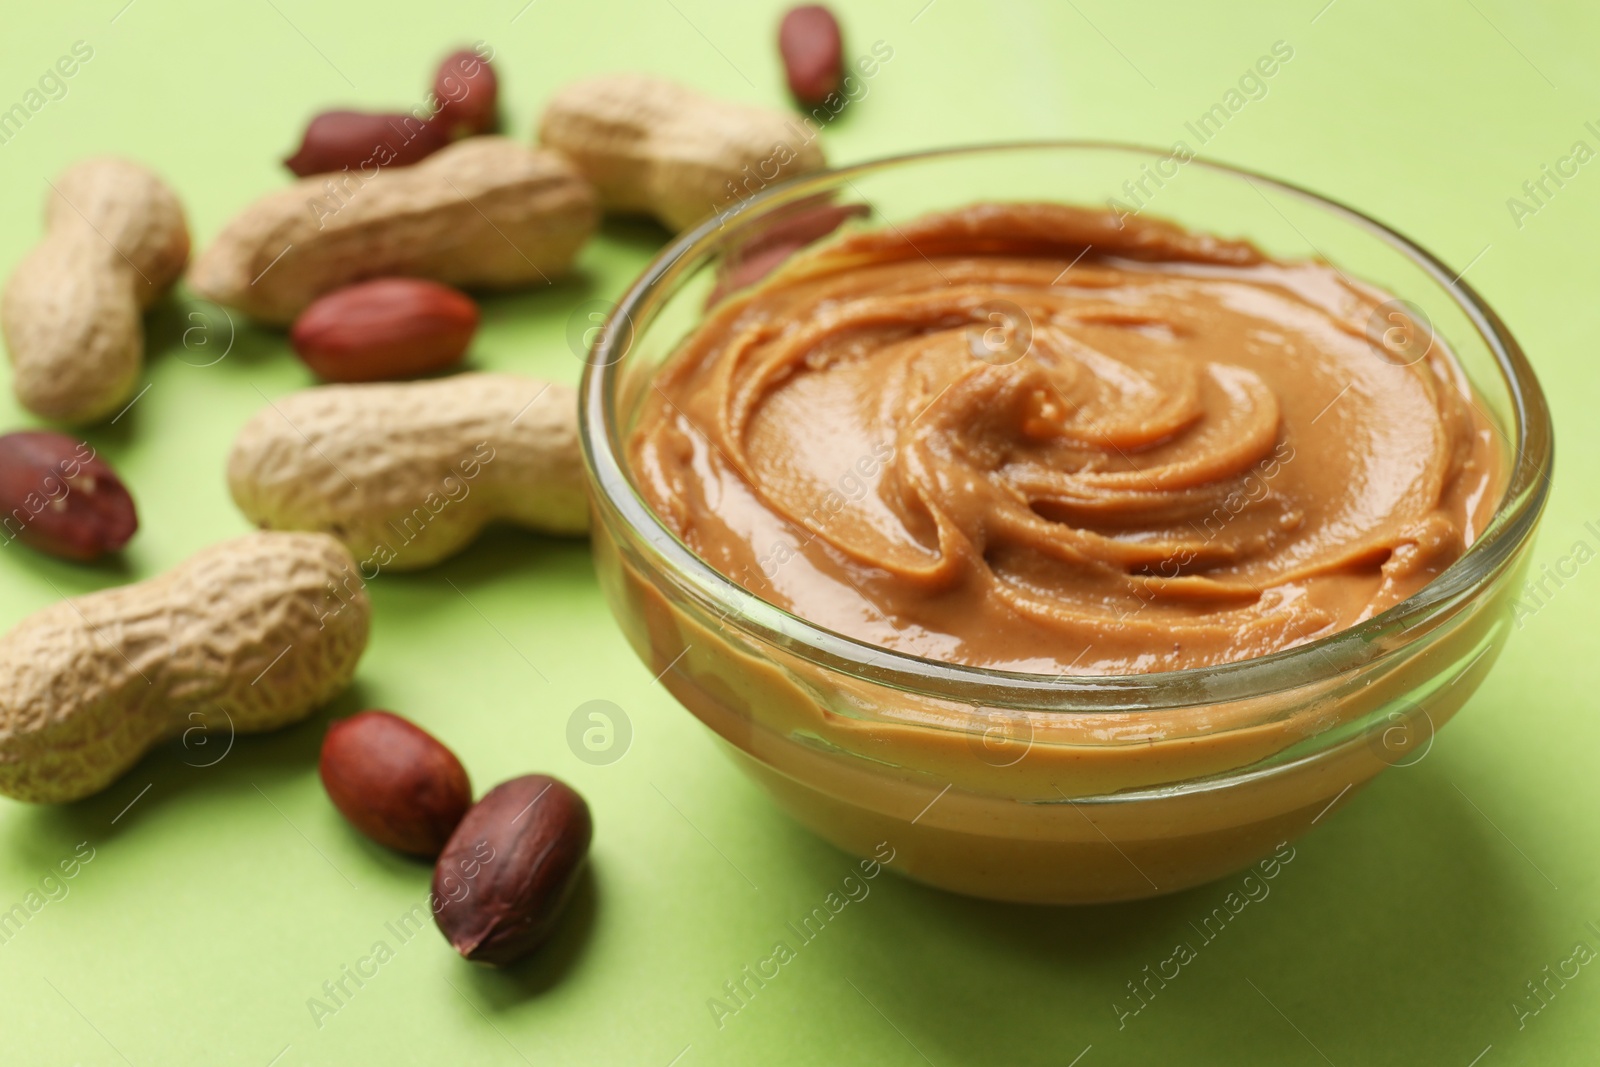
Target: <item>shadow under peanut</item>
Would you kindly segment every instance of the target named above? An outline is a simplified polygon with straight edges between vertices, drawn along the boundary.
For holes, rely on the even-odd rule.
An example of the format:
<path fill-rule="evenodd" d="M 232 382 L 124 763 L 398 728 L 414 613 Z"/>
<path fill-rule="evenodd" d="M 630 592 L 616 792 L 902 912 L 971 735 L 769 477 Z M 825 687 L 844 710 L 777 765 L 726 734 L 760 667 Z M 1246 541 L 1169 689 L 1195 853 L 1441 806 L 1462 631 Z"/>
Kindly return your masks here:
<path fill-rule="evenodd" d="M 48 868 L 77 842 L 86 840 L 95 846 L 138 835 L 141 824 L 159 817 L 169 807 L 198 804 L 226 807 L 225 797 L 243 796 L 262 804 L 261 794 L 274 799 L 285 789 L 317 774 L 318 755 L 329 723 L 370 706 L 371 695 L 358 678 L 340 697 L 299 723 L 271 733 L 231 735 L 225 724 L 192 730 L 156 745 L 119 779 L 99 794 L 65 805 L 38 805 L 1 801 L 11 809 L 0 822 L 7 837 L 3 845 L 17 862 Z"/>
<path fill-rule="evenodd" d="M 76 841 L 108 842 L 135 831 L 141 821 L 155 817 L 168 805 L 211 804 L 215 798 L 238 795 L 261 802 L 257 789 L 274 799 L 281 788 L 315 778 L 322 740 L 332 721 L 380 704 L 358 670 L 357 678 L 340 696 L 299 723 L 270 733 L 232 735 L 225 726 L 189 729 L 153 747 L 126 773 L 100 794 L 65 805 L 31 805 L 1 800 L 16 812 L 0 822 L 3 845 L 37 866 L 49 867 Z M 377 630 L 390 615 L 424 613 L 436 604 L 439 595 L 476 597 L 479 591 L 499 583 L 531 579 L 560 597 L 593 594 L 594 578 L 585 540 L 545 537 L 507 526 L 492 526 L 462 554 L 438 566 L 417 572 L 382 572 L 368 586 L 377 620 L 373 640 L 382 639 Z M 365 858 L 388 869 L 415 869 L 420 865 L 368 841 L 338 820 L 345 835 L 357 842 Z M 69 594 L 108 585 L 102 569 L 62 563 L 79 575 L 86 589 L 66 588 Z"/>
<path fill-rule="evenodd" d="M 600 906 L 600 877 L 592 856 L 584 865 L 556 929 L 550 940 L 530 955 L 507 967 L 480 966 L 461 961 L 451 979 L 462 984 L 470 997 L 491 1012 L 509 1010 L 525 1001 L 542 995 L 563 981 L 578 964 L 594 934 Z"/>

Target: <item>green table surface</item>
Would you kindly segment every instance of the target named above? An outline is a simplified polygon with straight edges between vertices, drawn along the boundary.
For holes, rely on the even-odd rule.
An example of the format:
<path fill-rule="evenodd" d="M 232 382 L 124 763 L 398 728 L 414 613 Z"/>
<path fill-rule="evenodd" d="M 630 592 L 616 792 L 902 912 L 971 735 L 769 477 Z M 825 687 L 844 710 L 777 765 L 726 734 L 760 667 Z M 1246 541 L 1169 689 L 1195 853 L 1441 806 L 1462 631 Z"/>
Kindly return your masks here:
<path fill-rule="evenodd" d="M 924 147 L 1007 138 L 1114 138 L 1168 145 L 1279 40 L 1294 56 L 1204 152 L 1301 183 L 1371 211 L 1466 271 L 1525 344 L 1553 402 L 1562 458 L 1535 561 L 1570 575 L 1515 634 L 1497 669 L 1420 763 L 1390 772 L 1315 828 L 1271 886 L 1140 1011 L 1120 1022 L 1114 1005 L 1235 887 L 1232 879 L 1155 901 L 1074 910 L 989 905 L 880 876 L 739 1011 L 718 1021 L 707 1004 L 841 883 L 852 862 L 787 820 L 724 757 L 627 648 L 600 597 L 585 546 L 500 530 L 440 568 L 375 581 L 373 637 L 352 690 L 300 727 L 226 744 L 160 747 L 100 797 L 60 808 L 0 802 L 0 907 L 38 905 L 0 945 L 0 1062 L 7 1064 L 939 1064 L 1585 1064 L 1600 1061 L 1600 965 L 1600 853 L 1596 846 L 1600 569 L 1586 565 L 1600 544 L 1596 233 L 1600 222 L 1600 163 L 1587 163 L 1529 212 L 1507 204 L 1581 142 L 1600 150 L 1600 10 L 1577 1 L 1517 4 L 1508 0 L 980 3 L 976 0 L 877 0 L 847 5 L 848 51 L 886 41 L 894 55 L 823 138 L 840 163 Z M 411 105 L 446 47 L 482 39 L 496 50 L 509 134 L 530 138 L 540 104 L 563 82 L 602 71 L 652 70 L 737 100 L 783 104 L 773 4 L 677 0 L 463 0 L 434 4 L 289 0 L 81 0 L 8 6 L 0 23 L 0 110 L 25 96 L 79 40 L 93 55 L 0 151 L 0 267 L 7 271 L 37 237 L 47 179 L 84 154 L 122 152 L 156 167 L 181 193 L 199 244 L 251 198 L 286 181 L 280 165 L 308 115 L 322 107 Z M 591 877 L 557 940 L 528 964 L 498 973 L 462 963 L 432 928 L 398 938 L 390 924 L 425 897 L 430 871 L 367 842 L 341 821 L 318 784 L 315 755 L 329 719 L 371 705 L 402 711 L 454 746 L 480 788 L 533 769 L 561 775 L 589 797 L 597 824 Z M 143 527 L 118 564 L 74 566 L 13 546 L 0 549 L 0 617 L 7 624 L 60 598 L 161 572 L 203 546 L 248 529 L 224 488 L 223 457 L 237 428 L 268 399 L 313 383 L 280 334 L 227 320 L 182 289 L 151 321 L 146 392 L 117 422 L 86 432 L 137 494 Z M 653 227 L 609 224 L 556 286 L 487 300 L 470 365 L 577 381 L 566 321 L 580 301 L 615 297 L 664 240 Z M 582 762 L 566 743 L 568 716 L 588 700 L 614 701 L 632 722 L 632 746 L 609 766 Z M 375 951 L 384 962 L 329 1014 L 310 1002 Z M 0 427 L 36 425 L 3 391 Z M 76 855 L 75 878 L 46 880 Z"/>

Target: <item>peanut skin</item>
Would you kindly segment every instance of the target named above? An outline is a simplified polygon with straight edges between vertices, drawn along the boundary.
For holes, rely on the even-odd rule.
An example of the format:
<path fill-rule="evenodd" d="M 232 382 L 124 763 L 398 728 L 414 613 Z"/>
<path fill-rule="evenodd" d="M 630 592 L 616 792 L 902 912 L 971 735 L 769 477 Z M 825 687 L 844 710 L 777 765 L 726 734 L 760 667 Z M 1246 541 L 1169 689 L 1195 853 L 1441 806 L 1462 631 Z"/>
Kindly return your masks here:
<path fill-rule="evenodd" d="M 533 150 L 502 137 L 475 137 L 456 143 L 409 167 L 375 167 L 307 178 L 263 197 L 235 217 L 195 261 L 189 283 L 201 295 L 269 323 L 287 324 L 318 296 L 351 283 L 379 276 L 417 276 L 465 288 L 502 289 L 544 284 L 563 273 L 598 221 L 595 192 L 570 161 L 556 153 Z"/>
<path fill-rule="evenodd" d="M 322 380 L 336 382 L 359 382 L 414 377 L 447 367 L 463 357 L 480 322 L 477 305 L 462 292 L 438 283 L 416 278 L 381 278 L 342 288 L 317 299 L 296 320 L 289 337 L 297 354 Z"/>
<path fill-rule="evenodd" d="M 22 406 L 39 415 L 69 423 L 93 423 L 118 410 L 131 395 L 142 368 L 144 343 L 141 314 L 172 286 L 188 258 L 190 241 L 182 209 L 172 190 L 152 172 L 125 159 L 102 157 L 81 161 L 55 178 L 46 203 L 46 237 L 17 265 L 0 300 L 0 319 L 13 368 L 13 388 Z"/>
<path fill-rule="evenodd" d="M 332 534 L 351 548 L 366 579 L 385 569 L 406 570 L 429 566 L 464 548 L 491 520 L 502 519 L 551 534 L 582 534 L 588 527 L 588 504 L 577 430 L 576 396 L 569 386 L 506 374 L 467 374 L 432 381 L 320 386 L 294 393 L 260 410 L 238 434 L 228 460 L 228 480 L 234 501 L 247 518 L 265 528 L 311 530 Z"/>
<path fill-rule="evenodd" d="M 396 167 L 413 164 L 445 147 L 451 140 L 444 126 L 403 112 L 375 113 L 347 110 L 321 112 L 311 120 L 295 153 L 283 161 L 285 167 L 298 177 L 327 174 L 345 169 L 358 170 L 363 164 Z"/>
<path fill-rule="evenodd" d="M 59 602 L 26 618 L 0 640 L 0 794 L 30 802 L 55 803 L 75 800 L 105 789 L 157 742 L 199 726 L 219 737 L 276 729 L 304 718 L 348 685 L 367 640 L 370 606 L 349 554 L 330 537 L 307 534 L 253 533 L 212 546 L 156 578 Z"/>
<path fill-rule="evenodd" d="M 366 710 L 332 725 L 325 737 L 319 761 L 319 773 L 330 800 L 350 824 L 377 843 L 413 855 L 436 858 L 473 802 L 469 776 L 455 754 L 436 738 L 408 720 L 386 710 Z"/>
<path fill-rule="evenodd" d="M 454 137 L 489 133 L 498 123 L 498 77 L 489 60 L 480 56 L 476 50 L 464 49 L 452 53 L 442 61 L 435 74 L 434 95 L 440 102 L 434 119 Z"/>
<path fill-rule="evenodd" d="M 842 72 L 842 36 L 837 20 L 824 5 L 808 4 L 789 9 L 780 23 L 779 48 L 791 92 L 797 100 L 808 106 L 821 104 L 839 88 Z"/>
<path fill-rule="evenodd" d="M 673 82 L 645 75 L 625 74 L 590 79 L 567 86 L 553 97 L 541 117 L 540 142 L 569 155 L 598 190 L 606 210 L 649 213 L 671 229 L 681 230 L 713 213 L 731 208 L 774 182 L 821 168 L 826 163 L 815 133 L 800 116 L 708 98 Z"/>
<path fill-rule="evenodd" d="M 431 888 L 436 924 L 452 946 L 469 961 L 505 967 L 538 949 L 553 935 L 582 872 L 593 835 L 592 816 L 584 799 L 567 784 L 545 775 L 527 775 L 497 785 L 466 813 L 439 855 Z"/>
<path fill-rule="evenodd" d="M 41 431 L 18 431 L 0 436 L 0 540 L 16 539 L 43 552 L 66 559 L 90 561 L 121 549 L 139 528 L 134 500 L 111 466 L 86 443 L 65 435 Z"/>

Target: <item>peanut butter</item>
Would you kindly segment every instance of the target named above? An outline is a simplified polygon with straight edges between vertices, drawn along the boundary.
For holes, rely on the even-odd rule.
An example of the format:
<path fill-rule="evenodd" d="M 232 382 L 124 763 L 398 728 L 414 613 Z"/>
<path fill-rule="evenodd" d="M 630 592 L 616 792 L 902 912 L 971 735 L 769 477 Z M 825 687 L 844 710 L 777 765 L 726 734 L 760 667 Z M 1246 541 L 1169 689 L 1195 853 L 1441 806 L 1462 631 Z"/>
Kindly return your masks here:
<path fill-rule="evenodd" d="M 629 446 L 634 475 L 649 504 L 697 555 L 756 595 L 819 626 L 889 649 L 940 661 L 1043 674 L 1124 674 L 1180 669 L 1265 655 L 1348 628 L 1412 595 L 1462 554 L 1496 507 L 1504 474 L 1493 431 L 1441 337 L 1396 357 L 1374 341 L 1372 323 L 1389 324 L 1389 295 L 1320 261 L 1275 262 L 1247 243 L 1188 233 L 1170 224 L 1047 204 L 983 204 L 843 237 L 716 306 L 660 371 Z"/>

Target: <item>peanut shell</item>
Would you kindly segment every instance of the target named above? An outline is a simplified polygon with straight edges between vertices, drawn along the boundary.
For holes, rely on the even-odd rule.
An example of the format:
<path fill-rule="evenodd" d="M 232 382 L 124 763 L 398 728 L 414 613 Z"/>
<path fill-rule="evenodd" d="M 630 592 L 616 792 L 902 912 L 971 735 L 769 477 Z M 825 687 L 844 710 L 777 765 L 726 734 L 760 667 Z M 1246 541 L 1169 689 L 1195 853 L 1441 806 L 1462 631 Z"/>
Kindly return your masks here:
<path fill-rule="evenodd" d="M 595 192 L 570 161 L 557 153 L 533 150 L 500 136 L 463 139 L 411 166 L 315 176 L 266 195 L 233 218 L 194 262 L 189 283 L 201 295 L 269 323 L 286 324 L 318 296 L 353 282 L 385 275 L 422 277 L 464 288 L 504 289 L 545 284 L 560 276 L 598 223 Z"/>
<path fill-rule="evenodd" d="M 799 116 L 710 98 L 671 81 L 640 74 L 620 74 L 590 79 L 564 87 L 550 101 L 541 117 L 540 141 L 569 155 L 597 189 L 606 210 L 649 213 L 671 229 L 681 230 L 715 212 L 725 211 L 777 181 L 821 168 L 826 163 L 814 129 Z"/>
<path fill-rule="evenodd" d="M 109 786 L 157 742 L 197 727 L 217 736 L 273 730 L 302 719 L 346 688 L 367 641 L 370 607 L 349 553 L 333 539 L 315 534 L 253 533 L 205 548 L 172 570 L 146 581 L 63 600 L 28 616 L 0 640 L 0 794 L 31 802 L 58 803 L 86 797 Z"/>
<path fill-rule="evenodd" d="M 0 299 L 0 320 L 13 369 L 13 388 L 21 404 L 36 415 L 71 423 L 90 423 L 117 412 L 129 399 L 142 368 L 144 348 L 142 315 L 180 276 L 191 246 L 182 209 L 173 191 L 150 170 L 122 158 L 100 157 L 77 162 L 53 180 L 46 204 L 46 236 L 17 264 Z"/>
<path fill-rule="evenodd" d="M 228 483 L 235 502 L 246 517 L 263 528 L 313 530 L 333 534 L 351 549 L 368 579 L 383 569 L 407 570 L 431 565 L 461 550 L 492 520 L 503 519 L 544 533 L 580 535 L 588 526 L 587 492 L 578 437 L 576 395 L 570 386 L 506 374 L 466 374 L 432 381 L 319 386 L 283 397 L 264 408 L 239 431 L 228 460 Z"/>

